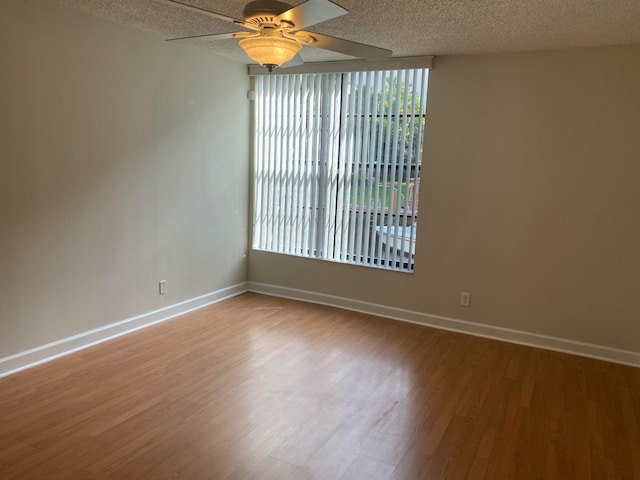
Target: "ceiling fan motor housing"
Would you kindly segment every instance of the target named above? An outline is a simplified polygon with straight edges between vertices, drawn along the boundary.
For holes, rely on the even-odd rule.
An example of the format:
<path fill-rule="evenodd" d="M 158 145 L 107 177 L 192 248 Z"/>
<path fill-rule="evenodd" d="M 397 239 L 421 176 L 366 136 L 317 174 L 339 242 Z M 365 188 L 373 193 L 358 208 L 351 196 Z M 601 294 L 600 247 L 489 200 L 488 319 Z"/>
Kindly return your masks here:
<path fill-rule="evenodd" d="M 254 0 L 246 5 L 243 11 L 243 16 L 246 22 L 259 26 L 265 24 L 272 24 L 275 17 L 288 10 L 293 7 L 291 5 L 286 3 L 275 0 Z"/>

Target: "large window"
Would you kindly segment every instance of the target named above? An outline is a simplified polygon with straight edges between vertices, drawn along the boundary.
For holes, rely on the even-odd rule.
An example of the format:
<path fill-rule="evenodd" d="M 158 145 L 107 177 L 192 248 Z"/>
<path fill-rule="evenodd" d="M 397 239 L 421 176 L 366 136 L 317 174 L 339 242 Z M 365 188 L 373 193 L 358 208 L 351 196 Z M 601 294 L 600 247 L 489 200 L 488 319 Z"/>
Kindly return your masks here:
<path fill-rule="evenodd" d="M 254 166 L 255 170 L 253 248 L 267 251 L 405 271 L 413 271 L 418 217 L 418 203 L 428 75 L 427 69 L 366 72 L 260 76 L 256 78 Z"/>

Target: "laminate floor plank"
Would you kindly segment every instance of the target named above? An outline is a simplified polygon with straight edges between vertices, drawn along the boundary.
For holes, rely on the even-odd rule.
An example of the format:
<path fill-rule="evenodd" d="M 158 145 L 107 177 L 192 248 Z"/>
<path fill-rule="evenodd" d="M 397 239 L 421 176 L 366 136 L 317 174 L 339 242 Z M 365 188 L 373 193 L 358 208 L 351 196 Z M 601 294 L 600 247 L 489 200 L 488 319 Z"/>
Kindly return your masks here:
<path fill-rule="evenodd" d="M 394 480 L 559 480 L 640 479 L 640 369 L 413 325 L 358 313 L 256 294 L 245 294 L 13 375 L 0 380 L 0 479 L 59 479 L 116 480 L 128 479 L 259 480 L 345 479 Z"/>

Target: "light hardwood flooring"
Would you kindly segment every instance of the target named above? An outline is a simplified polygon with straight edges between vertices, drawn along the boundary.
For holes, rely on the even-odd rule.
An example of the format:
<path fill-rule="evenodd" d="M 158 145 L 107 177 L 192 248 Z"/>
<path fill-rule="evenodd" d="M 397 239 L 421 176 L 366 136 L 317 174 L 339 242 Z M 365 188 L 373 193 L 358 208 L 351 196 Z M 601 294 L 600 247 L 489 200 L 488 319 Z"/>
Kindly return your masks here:
<path fill-rule="evenodd" d="M 326 307 L 251 294 L 246 294 L 0 380 L 0 479 L 312 479 L 466 479 L 640 479 L 640 369 L 458 334 Z"/>

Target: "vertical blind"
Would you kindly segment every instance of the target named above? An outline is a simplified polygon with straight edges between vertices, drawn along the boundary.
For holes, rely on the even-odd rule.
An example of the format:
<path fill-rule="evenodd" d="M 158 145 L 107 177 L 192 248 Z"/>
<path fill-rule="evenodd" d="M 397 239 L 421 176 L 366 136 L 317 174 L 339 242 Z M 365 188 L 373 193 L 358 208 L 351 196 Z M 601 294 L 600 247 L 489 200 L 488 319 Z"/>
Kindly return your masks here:
<path fill-rule="evenodd" d="M 253 248 L 261 250 L 399 270 L 412 270 L 414 262 L 422 149 L 426 112 L 427 68 L 389 71 L 261 76 L 256 78 L 254 150 L 254 225 Z"/>

